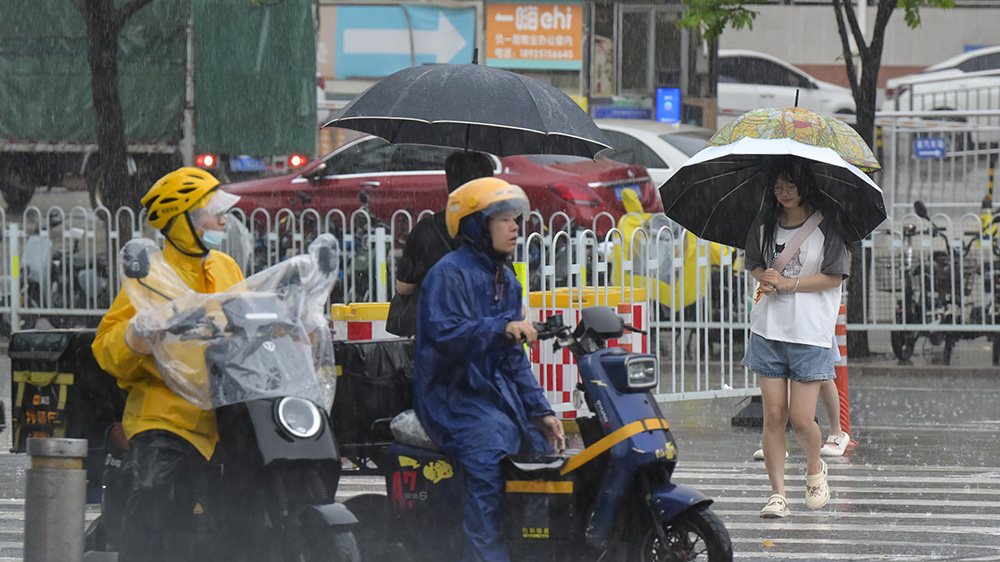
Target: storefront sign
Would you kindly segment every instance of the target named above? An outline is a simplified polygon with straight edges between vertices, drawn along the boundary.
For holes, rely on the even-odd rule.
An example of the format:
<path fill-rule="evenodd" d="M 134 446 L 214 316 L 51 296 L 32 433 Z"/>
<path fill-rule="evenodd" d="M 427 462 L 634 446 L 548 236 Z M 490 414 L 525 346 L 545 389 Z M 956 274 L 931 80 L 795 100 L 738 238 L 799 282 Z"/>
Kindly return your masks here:
<path fill-rule="evenodd" d="M 580 4 L 571 3 L 538 4 L 508 3 L 491 3 L 487 6 L 486 45 L 487 65 L 505 68 L 575 70 L 581 69 L 581 55 L 583 47 L 582 28 L 582 8 Z"/>

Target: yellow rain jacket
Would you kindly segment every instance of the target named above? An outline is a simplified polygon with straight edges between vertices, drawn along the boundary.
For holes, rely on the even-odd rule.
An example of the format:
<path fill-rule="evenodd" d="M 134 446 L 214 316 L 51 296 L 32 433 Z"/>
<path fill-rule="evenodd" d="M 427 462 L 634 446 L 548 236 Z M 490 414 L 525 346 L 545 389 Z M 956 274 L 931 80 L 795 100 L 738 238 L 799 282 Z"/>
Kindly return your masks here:
<path fill-rule="evenodd" d="M 141 355 L 132 351 L 125 343 L 125 334 L 129 321 L 136 313 L 125 292 L 121 291 L 98 327 L 92 350 L 100 366 L 118 380 L 118 385 L 129 393 L 123 416 L 123 427 L 128 439 L 145 430 L 160 429 L 175 433 L 191 443 L 207 459 L 211 458 L 218 440 L 214 411 L 201 409 L 169 389 L 159 374 L 152 355 Z M 206 258 L 187 256 L 168 242 L 163 251 L 164 259 L 190 288 L 199 293 L 211 293 L 224 291 L 243 280 L 242 272 L 234 260 L 224 253 L 211 251 Z M 200 252 L 185 221 L 177 220 L 167 234 L 168 238 L 190 253 Z"/>
<path fill-rule="evenodd" d="M 655 283 L 656 287 L 655 296 L 658 302 L 668 307 L 678 310 L 693 304 L 704 291 L 699 291 L 697 275 L 697 263 L 698 239 L 685 229 L 681 246 L 684 262 L 683 279 L 661 278 L 657 279 L 639 275 L 632 276 L 618 267 L 614 268 L 613 282 L 627 286 L 642 287 Z M 627 214 L 619 220 L 617 226 L 623 237 L 623 245 L 615 247 L 612 259 L 615 264 L 622 264 L 622 251 L 631 256 L 631 235 L 636 229 L 643 228 L 652 215 L 644 211 L 637 194 L 632 189 L 625 189 L 622 193 L 623 206 Z M 710 264 L 717 265 L 721 264 L 721 256 L 729 253 L 731 249 L 715 242 L 709 244 L 709 252 Z M 650 232 L 644 237 L 635 239 L 650 242 L 656 239 L 657 232 Z M 704 285 L 707 272 L 703 272 L 702 283 Z M 666 242 L 670 238 L 661 236 L 660 240 Z M 676 286 L 672 288 L 672 280 Z"/>

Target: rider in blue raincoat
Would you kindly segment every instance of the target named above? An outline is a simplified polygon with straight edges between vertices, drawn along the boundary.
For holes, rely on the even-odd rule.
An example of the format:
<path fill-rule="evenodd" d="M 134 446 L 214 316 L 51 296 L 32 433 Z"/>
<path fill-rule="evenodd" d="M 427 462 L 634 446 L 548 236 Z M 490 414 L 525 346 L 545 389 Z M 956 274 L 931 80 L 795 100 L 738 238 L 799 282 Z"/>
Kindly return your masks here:
<path fill-rule="evenodd" d="M 445 213 L 449 234 L 462 240 L 463 246 L 447 255 L 432 268 L 422 284 L 419 301 L 414 380 L 414 409 L 431 439 L 448 455 L 455 457 L 466 471 L 468 496 L 464 507 L 465 561 L 509 561 L 501 524 L 503 485 L 500 462 L 506 454 L 545 454 L 565 448 L 563 429 L 530 369 L 528 359 L 521 345 L 512 345 L 507 334 L 531 345 L 538 337 L 533 325 L 522 318 L 521 286 L 507 262 L 516 247 L 519 225 L 529 206 L 523 189 L 496 178 L 479 178 L 463 185 L 450 195 Z"/>

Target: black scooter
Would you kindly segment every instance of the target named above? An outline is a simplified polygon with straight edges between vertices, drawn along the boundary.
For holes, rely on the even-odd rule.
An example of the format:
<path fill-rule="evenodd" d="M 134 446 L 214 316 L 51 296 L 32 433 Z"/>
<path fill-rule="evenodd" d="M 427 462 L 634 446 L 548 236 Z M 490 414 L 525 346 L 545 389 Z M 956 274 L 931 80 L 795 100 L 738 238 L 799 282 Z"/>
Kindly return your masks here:
<path fill-rule="evenodd" d="M 121 251 L 122 283 L 133 304 L 161 329 L 149 331 L 159 371 L 172 390 L 199 406 L 214 409 L 220 438 L 210 470 L 176 487 L 176 540 L 198 545 L 192 551 L 227 561 L 357 562 L 360 558 L 351 529 L 358 521 L 344 505 L 334 500 L 342 463 L 327 412 L 333 401 L 334 376 L 330 335 L 320 309 L 337 275 L 336 238 L 323 234 L 310 247 L 310 254 L 284 261 L 219 294 L 198 294 L 190 291 L 163 260 L 158 248 L 149 240 L 130 241 Z M 127 452 L 110 451 L 101 516 L 87 530 L 87 547 L 92 550 L 114 550 L 128 487 Z"/>

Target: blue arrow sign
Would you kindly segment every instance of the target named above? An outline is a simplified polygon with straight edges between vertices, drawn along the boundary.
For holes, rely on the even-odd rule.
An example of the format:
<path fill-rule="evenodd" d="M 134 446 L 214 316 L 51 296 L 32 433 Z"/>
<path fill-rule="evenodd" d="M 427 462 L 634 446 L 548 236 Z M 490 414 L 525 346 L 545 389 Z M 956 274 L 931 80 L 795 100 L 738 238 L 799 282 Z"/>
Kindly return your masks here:
<path fill-rule="evenodd" d="M 338 6 L 336 14 L 336 45 L 335 78 L 382 77 L 412 66 L 430 63 L 464 63 L 471 62 L 475 40 L 475 8 L 447 8 L 401 5 L 397 6 Z"/>
<path fill-rule="evenodd" d="M 946 154 L 946 145 L 944 137 L 930 137 L 926 138 L 914 138 L 914 154 L 916 158 L 926 159 L 929 158 L 944 158 Z"/>

